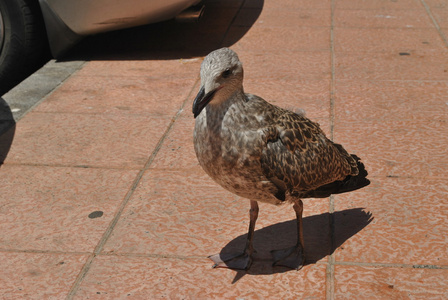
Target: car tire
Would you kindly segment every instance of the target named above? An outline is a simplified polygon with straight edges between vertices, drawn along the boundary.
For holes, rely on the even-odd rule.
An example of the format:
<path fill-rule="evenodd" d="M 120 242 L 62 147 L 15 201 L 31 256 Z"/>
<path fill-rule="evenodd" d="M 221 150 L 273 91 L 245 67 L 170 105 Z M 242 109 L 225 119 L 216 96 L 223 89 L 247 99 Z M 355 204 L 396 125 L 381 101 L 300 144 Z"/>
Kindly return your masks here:
<path fill-rule="evenodd" d="M 46 36 L 45 29 L 39 5 L 37 0 L 0 0 L 0 95 L 4 94 L 22 79 L 26 77 L 43 63 L 42 59 L 48 51 L 48 44 Z"/>

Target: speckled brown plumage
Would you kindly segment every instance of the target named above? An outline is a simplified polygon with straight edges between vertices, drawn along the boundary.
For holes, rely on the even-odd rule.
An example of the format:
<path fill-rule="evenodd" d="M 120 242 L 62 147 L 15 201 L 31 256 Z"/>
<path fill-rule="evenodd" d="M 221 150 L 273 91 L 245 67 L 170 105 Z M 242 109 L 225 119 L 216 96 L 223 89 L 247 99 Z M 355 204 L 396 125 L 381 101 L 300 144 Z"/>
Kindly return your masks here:
<path fill-rule="evenodd" d="M 277 204 L 292 201 L 301 223 L 301 198 L 314 197 L 326 197 L 333 193 L 339 193 L 356 189 L 368 184 L 367 173 L 357 157 L 351 155 L 340 145 L 334 143 L 328 139 L 318 125 L 302 115 L 277 107 L 254 95 L 243 93 L 243 67 L 236 54 L 231 49 L 223 48 L 208 54 L 201 66 L 201 89 L 193 104 L 193 112 L 196 118 L 194 134 L 194 146 L 199 163 L 209 176 L 226 189 L 240 196 L 251 200 L 252 210 L 259 211 L 255 201 Z M 239 267 L 241 262 L 239 257 L 236 264 L 232 266 L 231 262 L 213 259 L 220 266 Z M 247 250 L 251 245 L 245 249 L 246 256 L 250 256 L 251 251 Z M 297 248 L 302 249 L 299 235 Z M 251 216 L 251 221 L 255 224 L 256 216 Z M 251 263 L 244 258 L 244 263 Z"/>

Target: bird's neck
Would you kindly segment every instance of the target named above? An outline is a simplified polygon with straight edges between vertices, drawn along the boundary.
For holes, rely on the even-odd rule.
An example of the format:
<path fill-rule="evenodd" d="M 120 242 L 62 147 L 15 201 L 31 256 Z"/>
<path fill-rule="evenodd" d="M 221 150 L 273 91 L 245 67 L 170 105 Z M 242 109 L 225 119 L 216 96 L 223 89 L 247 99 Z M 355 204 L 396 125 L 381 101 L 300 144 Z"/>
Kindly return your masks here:
<path fill-rule="evenodd" d="M 231 93 L 224 91 L 224 93 L 220 93 L 223 89 L 219 91 L 215 94 L 213 100 L 205 107 L 206 111 L 207 127 L 209 128 L 210 132 L 215 134 L 218 136 L 220 135 L 222 122 L 230 107 L 231 107 L 245 101 L 246 97 L 242 88 L 240 89 L 234 89 Z"/>
<path fill-rule="evenodd" d="M 241 87 L 235 88 L 230 88 L 226 87 L 221 89 L 215 94 L 213 98 L 215 98 L 209 104 L 209 106 L 211 106 L 220 110 L 225 110 L 233 104 L 239 101 L 241 101 L 245 99 L 245 95 L 242 86 Z"/>

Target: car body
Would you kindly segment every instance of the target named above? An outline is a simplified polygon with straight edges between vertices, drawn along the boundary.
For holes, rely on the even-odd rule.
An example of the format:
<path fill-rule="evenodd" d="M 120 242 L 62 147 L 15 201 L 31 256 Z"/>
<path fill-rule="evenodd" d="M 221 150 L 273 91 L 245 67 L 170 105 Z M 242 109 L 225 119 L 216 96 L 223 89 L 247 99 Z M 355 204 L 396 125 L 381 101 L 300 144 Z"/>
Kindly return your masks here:
<path fill-rule="evenodd" d="M 133 27 L 168 20 L 180 15 L 184 15 L 183 19 L 197 19 L 202 13 L 203 6 L 199 4 L 202 0 L 129 0 L 125 1 L 119 0 L 0 0 L 0 95 L 9 90 L 12 86 L 23 73 L 32 66 L 50 49 L 52 57 L 58 58 L 62 56 L 84 37 L 98 33 Z"/>
<path fill-rule="evenodd" d="M 56 57 L 62 54 L 74 44 L 81 37 L 98 33 L 159 22 L 173 18 L 189 7 L 198 3 L 198 0 L 129 0 L 125 1 L 117 0 L 39 0 L 52 54 Z"/>

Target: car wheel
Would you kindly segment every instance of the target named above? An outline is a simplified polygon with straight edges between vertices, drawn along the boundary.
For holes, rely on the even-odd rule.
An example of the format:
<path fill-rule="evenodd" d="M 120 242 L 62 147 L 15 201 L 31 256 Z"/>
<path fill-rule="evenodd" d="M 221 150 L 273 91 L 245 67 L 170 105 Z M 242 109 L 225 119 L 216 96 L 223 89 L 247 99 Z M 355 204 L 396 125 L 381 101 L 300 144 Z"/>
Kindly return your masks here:
<path fill-rule="evenodd" d="M 0 0 L 0 95 L 2 95 L 30 73 L 43 62 L 42 57 L 48 52 L 47 47 L 47 41 L 42 16 L 38 2 L 35 0 Z"/>

